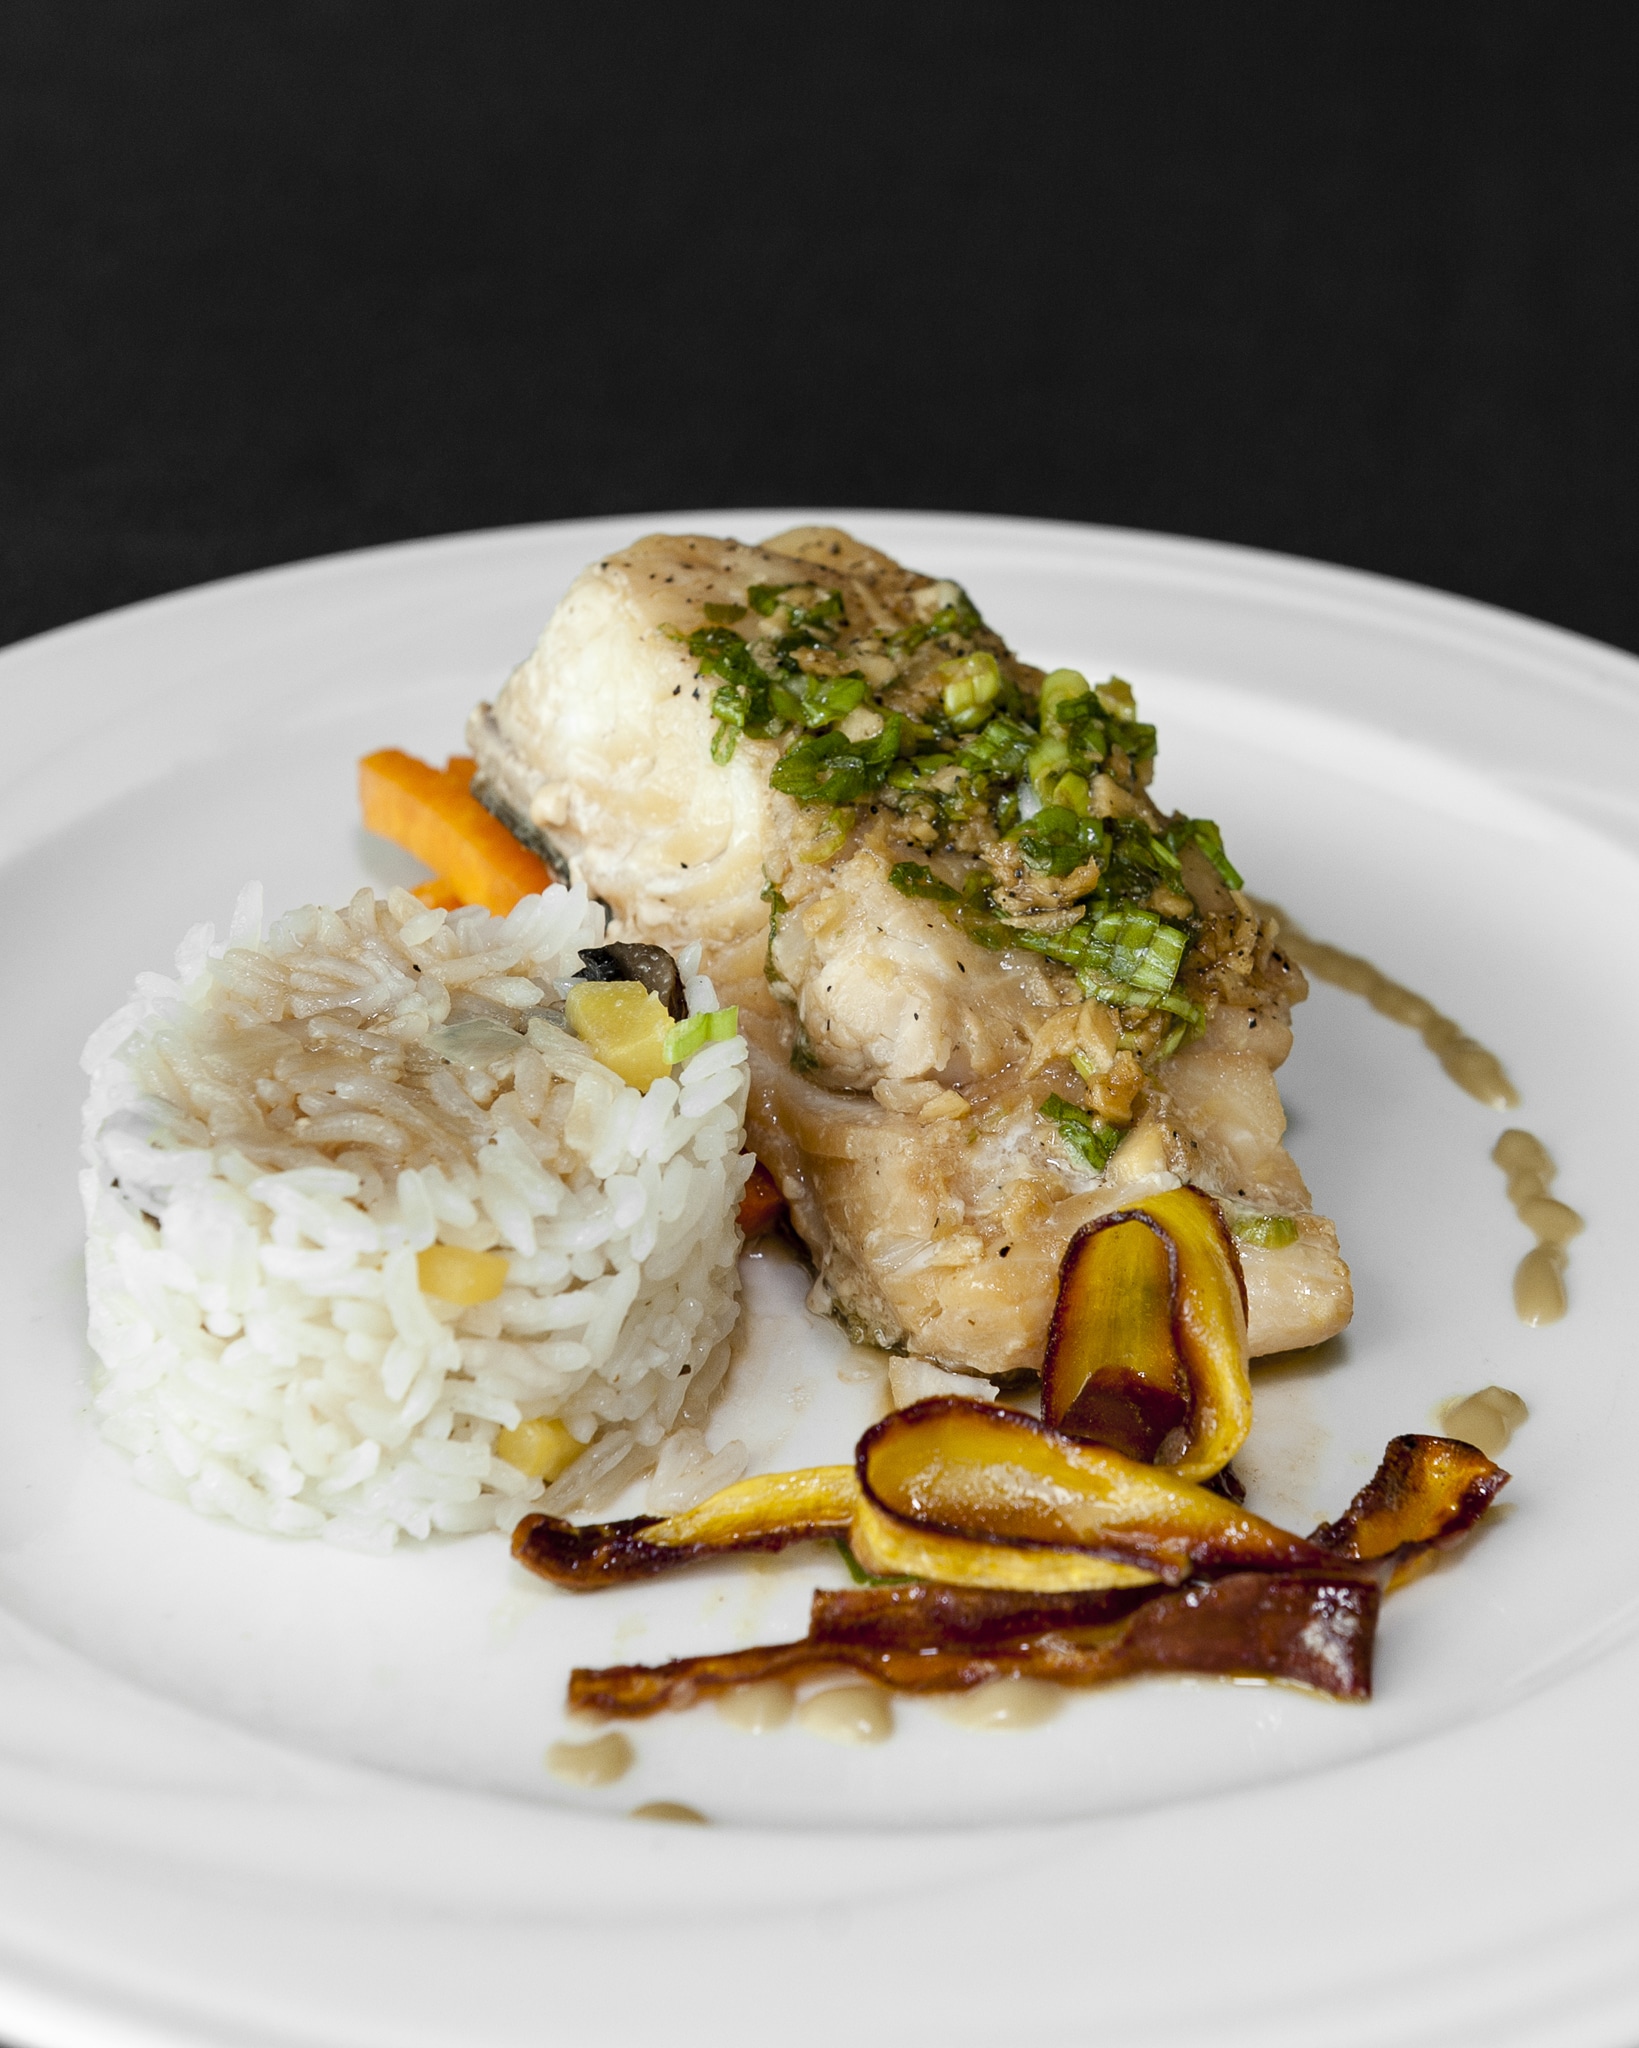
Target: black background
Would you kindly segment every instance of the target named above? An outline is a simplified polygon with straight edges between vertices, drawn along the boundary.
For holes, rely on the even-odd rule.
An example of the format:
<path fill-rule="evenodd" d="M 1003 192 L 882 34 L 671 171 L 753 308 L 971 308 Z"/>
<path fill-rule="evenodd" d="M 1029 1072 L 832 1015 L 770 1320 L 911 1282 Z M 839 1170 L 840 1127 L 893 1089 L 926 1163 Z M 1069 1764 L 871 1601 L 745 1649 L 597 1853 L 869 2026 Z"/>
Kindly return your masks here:
<path fill-rule="evenodd" d="M 1639 650 L 1639 303 L 1639 10 L 1381 5 L 672 7 L 305 4 L 8 4 L 0 15 L 0 639 L 211 577 L 340 548 L 483 525 L 680 505 L 825 502 L 1029 513 L 1179 531 L 1327 558 L 1464 592 Z"/>

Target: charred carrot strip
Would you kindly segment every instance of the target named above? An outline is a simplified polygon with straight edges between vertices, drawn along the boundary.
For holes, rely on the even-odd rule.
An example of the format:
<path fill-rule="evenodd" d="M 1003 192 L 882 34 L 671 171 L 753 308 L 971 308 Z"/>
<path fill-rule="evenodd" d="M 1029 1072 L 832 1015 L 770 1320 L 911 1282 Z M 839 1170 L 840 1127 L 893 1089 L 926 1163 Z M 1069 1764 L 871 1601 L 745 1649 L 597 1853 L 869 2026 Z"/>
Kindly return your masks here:
<path fill-rule="evenodd" d="M 878 1586 L 816 1589 L 811 1600 L 809 1639 L 814 1642 L 862 1641 L 877 1647 L 921 1651 L 961 1648 L 983 1651 L 1006 1650 L 1046 1633 L 1110 1628 L 1169 1589 L 1160 1583 L 1081 1592 L 1029 1592 L 910 1581 Z"/>
<path fill-rule="evenodd" d="M 506 915 L 522 897 L 543 891 L 552 880 L 543 862 L 515 839 L 469 792 L 474 763 L 463 757 L 454 758 L 442 770 L 395 749 L 383 749 L 360 761 L 360 797 L 366 827 L 404 847 L 434 870 L 443 907 L 452 895 L 461 903 L 479 904 L 495 915 Z"/>
<path fill-rule="evenodd" d="M 517 1525 L 512 1540 L 513 1555 L 525 1567 L 571 1590 L 594 1590 L 648 1576 L 696 1561 L 747 1550 L 777 1550 L 802 1541 L 847 1538 L 857 1498 L 853 1468 L 837 1465 L 737 1481 L 695 1507 L 665 1518 L 641 1516 L 606 1524 L 575 1525 L 544 1514 L 527 1515 Z"/>
<path fill-rule="evenodd" d="M 572 1670 L 567 1694 L 570 1708 L 617 1718 L 639 1718 L 690 1706 L 744 1684 L 779 1678 L 791 1684 L 849 1669 L 893 1690 L 924 1694 L 959 1692 L 998 1678 L 1029 1677 L 1081 1688 L 1149 1674 L 1183 1673 L 1272 1679 L 1353 1700 L 1370 1697 L 1372 1653 L 1380 1596 L 1375 1584 L 1339 1575 L 1328 1578 L 1249 1572 L 1155 1596 L 1114 1622 L 1062 1623 L 1008 1644 L 955 1637 L 936 1646 L 904 1644 L 890 1630 L 879 1637 L 867 1628 L 823 1634 L 824 1622 L 803 1641 L 677 1660 L 661 1665 Z"/>
<path fill-rule="evenodd" d="M 1477 1521 L 1508 1476 L 1472 1447 L 1443 1438 L 1403 1437 L 1390 1444 L 1379 1472 L 1342 1517 L 1306 1539 L 1268 1522 L 1233 1500 L 1166 1470 L 1065 1434 L 1014 1411 L 952 1397 L 935 1397 L 889 1415 L 860 1438 L 854 1467 L 820 1467 L 741 1480 L 678 1515 L 579 1526 L 542 1514 L 525 1516 L 514 1531 L 513 1553 L 524 1566 L 568 1589 L 592 1591 L 744 1550 L 776 1550 L 804 1541 L 844 1539 L 867 1572 L 934 1583 L 978 1611 L 1074 1612 L 1085 1622 L 1105 1599 L 1118 1608 L 1131 1593 L 1244 1571 L 1329 1576 L 1456 1539 Z"/>
<path fill-rule="evenodd" d="M 1396 1559 L 1402 1571 L 1420 1552 L 1456 1541 L 1477 1523 L 1511 1475 L 1474 1447 L 1456 1439 L 1409 1433 L 1390 1441 L 1375 1476 L 1358 1492 L 1342 1516 L 1312 1532 L 1309 1541 L 1339 1557 L 1361 1560 Z"/>
<path fill-rule="evenodd" d="M 1324 1567 L 1330 1560 L 1318 1547 L 1169 1469 L 1138 1461 L 1103 1445 L 1083 1441 L 1009 1409 L 940 1395 L 892 1413 L 861 1436 L 856 1452 L 859 1499 L 849 1542 L 859 1563 L 871 1572 L 1015 1591 L 1086 1591 L 1244 1568 L 1286 1570 Z"/>
<path fill-rule="evenodd" d="M 745 1549 L 772 1550 L 807 1540 L 844 1539 L 866 1571 L 964 1586 L 1036 1593 L 1085 1592 L 1184 1580 L 1195 1573 L 1337 1567 L 1333 1555 L 1177 1474 L 1063 1434 L 1019 1413 L 953 1397 L 934 1397 L 892 1414 L 860 1438 L 854 1467 L 822 1467 L 741 1480 L 680 1515 L 577 1526 L 541 1513 L 523 1517 L 513 1534 L 513 1553 L 524 1566 L 573 1590 L 593 1590 Z"/>

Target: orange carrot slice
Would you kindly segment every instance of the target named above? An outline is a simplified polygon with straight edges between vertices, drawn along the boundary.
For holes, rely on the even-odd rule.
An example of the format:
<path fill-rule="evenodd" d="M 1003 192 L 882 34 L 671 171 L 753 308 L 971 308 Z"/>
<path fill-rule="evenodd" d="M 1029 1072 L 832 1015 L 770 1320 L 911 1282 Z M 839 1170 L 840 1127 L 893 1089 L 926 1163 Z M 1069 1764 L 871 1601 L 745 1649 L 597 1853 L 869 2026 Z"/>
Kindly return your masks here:
<path fill-rule="evenodd" d="M 474 763 L 466 757 L 453 758 L 442 770 L 395 749 L 383 749 L 360 761 L 360 797 L 366 827 L 402 846 L 434 870 L 438 903 L 480 904 L 494 915 L 506 915 L 522 897 L 545 890 L 553 879 L 542 861 L 517 841 L 469 792 Z"/>
<path fill-rule="evenodd" d="M 436 877 L 428 881 L 412 886 L 410 893 L 431 909 L 453 910 L 464 906 L 465 899 L 442 878 Z"/>

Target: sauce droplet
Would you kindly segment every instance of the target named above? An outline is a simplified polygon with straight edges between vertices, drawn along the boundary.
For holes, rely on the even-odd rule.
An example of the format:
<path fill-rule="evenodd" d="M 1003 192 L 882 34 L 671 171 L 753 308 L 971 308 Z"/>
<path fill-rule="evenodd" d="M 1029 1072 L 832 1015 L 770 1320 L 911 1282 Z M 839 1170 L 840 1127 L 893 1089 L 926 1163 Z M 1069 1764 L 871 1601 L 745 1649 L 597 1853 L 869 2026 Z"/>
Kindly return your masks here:
<path fill-rule="evenodd" d="M 683 1802 L 667 1800 L 656 1800 L 643 1803 L 632 1809 L 629 1818 L 684 1825 L 708 1825 L 706 1816 L 697 1809 Z"/>
<path fill-rule="evenodd" d="M 720 1717 L 737 1729 L 753 1735 L 761 1735 L 783 1727 L 791 1718 L 795 1705 L 795 1692 L 787 1682 L 775 1679 L 740 1686 L 718 1697 L 716 1704 Z"/>
<path fill-rule="evenodd" d="M 1568 1261 L 1566 1247 L 1586 1226 L 1579 1213 L 1547 1192 L 1557 1170 L 1554 1160 L 1536 1136 L 1520 1128 L 1505 1130 L 1492 1150 L 1492 1159 L 1507 1174 L 1507 1192 L 1518 1216 L 1538 1241 L 1517 1267 L 1513 1287 L 1516 1313 L 1528 1325 L 1539 1326 L 1557 1321 L 1567 1312 L 1564 1276 Z"/>
<path fill-rule="evenodd" d="M 602 1736 L 585 1742 L 556 1742 L 547 1749 L 545 1760 L 547 1771 L 564 1782 L 581 1787 L 593 1787 L 612 1783 L 624 1775 L 635 1761 L 635 1751 L 629 1739 L 620 1731 L 610 1731 Z"/>
<path fill-rule="evenodd" d="M 1060 1713 L 1064 1702 L 1061 1688 L 1045 1681 L 1021 1676 L 994 1679 L 965 1692 L 936 1697 L 929 1702 L 947 1719 L 961 1727 L 977 1731 L 1033 1728 Z"/>
<path fill-rule="evenodd" d="M 1520 1128 L 1510 1128 L 1502 1133 L 1493 1149 L 1492 1158 L 1509 1176 L 1535 1175 L 1545 1180 L 1551 1179 L 1555 1171 L 1555 1164 L 1543 1145 L 1533 1134 Z"/>
<path fill-rule="evenodd" d="M 1540 1326 L 1560 1320 L 1566 1313 L 1568 1304 L 1563 1275 L 1566 1256 L 1561 1246 L 1538 1245 L 1522 1259 L 1515 1273 L 1513 1292 L 1516 1312 L 1520 1320 L 1531 1326 Z"/>
<path fill-rule="evenodd" d="M 1498 1058 L 1422 997 L 1382 973 L 1371 961 L 1310 937 L 1277 906 L 1249 898 L 1260 917 L 1273 917 L 1278 924 L 1280 948 L 1315 978 L 1363 997 L 1379 1013 L 1418 1032 L 1450 1078 L 1465 1092 L 1490 1107 L 1503 1110 L 1517 1106 L 1519 1095 Z"/>
<path fill-rule="evenodd" d="M 876 1685 L 860 1684 L 832 1688 L 810 1696 L 796 1710 L 797 1723 L 808 1732 L 825 1740 L 850 1745 L 871 1745 L 887 1740 L 893 1731 L 893 1711 L 889 1696 Z"/>
<path fill-rule="evenodd" d="M 1493 1461 L 1498 1459 L 1516 1430 L 1528 1419 L 1529 1409 L 1522 1398 L 1510 1390 L 1494 1385 L 1467 1396 L 1445 1403 L 1438 1412 L 1444 1433 L 1472 1445 Z"/>

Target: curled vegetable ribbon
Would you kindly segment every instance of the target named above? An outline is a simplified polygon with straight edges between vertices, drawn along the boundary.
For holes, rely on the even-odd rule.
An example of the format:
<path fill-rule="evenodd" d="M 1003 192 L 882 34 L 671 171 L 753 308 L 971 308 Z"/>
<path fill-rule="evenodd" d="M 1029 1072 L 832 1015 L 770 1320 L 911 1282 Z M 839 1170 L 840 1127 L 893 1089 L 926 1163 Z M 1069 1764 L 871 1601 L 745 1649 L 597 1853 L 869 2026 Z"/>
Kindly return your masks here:
<path fill-rule="evenodd" d="M 681 1514 L 578 1526 L 540 1513 L 520 1520 L 512 1544 L 519 1562 L 561 1586 L 584 1591 L 630 1582 L 712 1557 L 826 1539 L 845 1542 L 867 1571 L 958 1586 L 1049 1593 L 1182 1583 L 1191 1577 L 1242 1570 L 1283 1571 L 1335 1568 L 1339 1556 L 1377 1555 L 1349 1547 L 1336 1524 L 1323 1541 L 1287 1532 L 1198 1483 L 1104 1446 L 1084 1442 L 1011 1410 L 942 1395 L 892 1414 L 861 1437 L 854 1462 L 743 1480 Z M 1439 1474 L 1426 1526 L 1396 1509 L 1394 1527 L 1418 1543 L 1447 1532 L 1446 1495 L 1497 1469 L 1467 1450 Z M 1396 1481 L 1396 1499 L 1417 1504 L 1428 1491 L 1427 1460 Z M 1439 1444 L 1442 1439 L 1403 1439 L 1408 1444 Z"/>
<path fill-rule="evenodd" d="M 1161 1460 L 1181 1478 L 1204 1481 L 1222 1470 L 1245 1441 L 1252 1419 L 1245 1284 L 1233 1238 L 1215 1202 L 1197 1189 L 1185 1186 L 1135 1202 L 1082 1226 L 1065 1252 L 1043 1367 L 1043 1417 L 1066 1434 L 1111 1446 L 1138 1460 Z"/>
<path fill-rule="evenodd" d="M 959 1691 L 1000 1677 L 1034 1677 L 1077 1686 L 1165 1670 L 1268 1677 L 1353 1699 L 1370 1696 L 1372 1642 L 1383 1579 L 1468 1533 L 1509 1477 L 1474 1447 L 1448 1437 L 1400 1436 L 1343 1515 L 1304 1538 L 1282 1531 L 1200 1487 L 1013 1414 L 945 1396 L 889 1417 L 861 1439 L 855 1468 L 831 1467 L 738 1483 L 682 1516 L 578 1528 L 540 1516 L 521 1524 L 513 1547 L 523 1562 L 559 1583 L 584 1590 L 730 1550 L 771 1547 L 844 1529 L 863 1551 L 879 1525 L 896 1532 L 899 1547 L 876 1561 L 919 1564 L 927 1575 L 864 1591 L 816 1593 L 809 1634 L 801 1642 L 571 1674 L 570 1704 L 609 1716 L 640 1717 L 771 1678 L 792 1683 L 844 1669 L 909 1692 Z M 1149 1562 L 1113 1567 L 1097 1544 Z"/>

